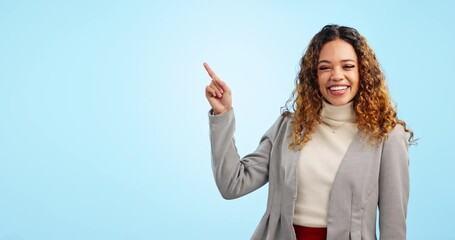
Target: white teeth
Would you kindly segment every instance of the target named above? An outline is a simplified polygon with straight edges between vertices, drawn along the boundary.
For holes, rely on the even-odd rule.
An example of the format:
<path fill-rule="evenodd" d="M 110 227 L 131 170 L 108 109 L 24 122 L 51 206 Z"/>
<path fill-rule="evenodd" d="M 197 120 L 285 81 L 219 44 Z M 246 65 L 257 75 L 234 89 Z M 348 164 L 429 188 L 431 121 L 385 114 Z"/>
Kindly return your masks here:
<path fill-rule="evenodd" d="M 344 90 L 348 88 L 348 86 L 336 86 L 328 88 L 333 91 L 335 91 Z"/>

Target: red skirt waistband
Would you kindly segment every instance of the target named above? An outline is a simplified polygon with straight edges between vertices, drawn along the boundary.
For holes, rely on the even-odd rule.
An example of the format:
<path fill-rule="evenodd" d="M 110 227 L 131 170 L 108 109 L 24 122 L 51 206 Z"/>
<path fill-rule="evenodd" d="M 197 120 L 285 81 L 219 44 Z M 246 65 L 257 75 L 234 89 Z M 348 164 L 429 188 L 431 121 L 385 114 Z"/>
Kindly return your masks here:
<path fill-rule="evenodd" d="M 294 229 L 296 234 L 297 240 L 326 240 L 327 236 L 327 228 L 320 228 L 308 227 L 296 225 L 294 225 Z"/>

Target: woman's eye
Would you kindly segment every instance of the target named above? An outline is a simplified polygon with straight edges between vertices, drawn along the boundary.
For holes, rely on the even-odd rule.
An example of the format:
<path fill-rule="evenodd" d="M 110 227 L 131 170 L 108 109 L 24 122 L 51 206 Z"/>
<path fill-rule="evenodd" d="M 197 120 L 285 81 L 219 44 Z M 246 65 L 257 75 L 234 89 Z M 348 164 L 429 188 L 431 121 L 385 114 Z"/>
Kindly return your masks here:
<path fill-rule="evenodd" d="M 323 70 L 321 71 L 326 70 L 331 68 L 328 66 L 321 66 L 320 65 L 319 70 Z"/>
<path fill-rule="evenodd" d="M 355 65 L 346 65 L 342 68 L 345 68 L 350 69 L 355 67 Z"/>

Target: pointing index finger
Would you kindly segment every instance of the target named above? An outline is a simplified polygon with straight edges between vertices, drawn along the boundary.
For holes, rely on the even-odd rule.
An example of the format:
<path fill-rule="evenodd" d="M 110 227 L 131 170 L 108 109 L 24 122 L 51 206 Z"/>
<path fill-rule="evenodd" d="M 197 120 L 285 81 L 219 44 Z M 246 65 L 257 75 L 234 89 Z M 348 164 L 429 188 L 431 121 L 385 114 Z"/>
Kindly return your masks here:
<path fill-rule="evenodd" d="M 208 64 L 204 62 L 204 67 L 208 73 L 209 75 L 212 79 L 217 79 L 218 81 L 219 77 L 216 74 Z"/>

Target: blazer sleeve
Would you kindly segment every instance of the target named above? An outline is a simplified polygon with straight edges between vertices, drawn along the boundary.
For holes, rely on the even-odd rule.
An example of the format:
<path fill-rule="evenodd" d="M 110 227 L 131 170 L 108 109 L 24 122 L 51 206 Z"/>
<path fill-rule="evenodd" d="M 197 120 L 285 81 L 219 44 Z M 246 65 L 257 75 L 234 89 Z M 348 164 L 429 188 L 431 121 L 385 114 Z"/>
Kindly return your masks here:
<path fill-rule="evenodd" d="M 249 154 L 242 158 L 239 155 L 235 143 L 234 135 L 235 129 L 235 119 L 233 110 L 217 115 L 211 115 L 212 109 L 209 113 L 210 136 L 212 163 L 212 169 L 216 184 L 223 198 L 228 199 L 234 199 L 245 195 L 259 188 L 268 182 L 269 172 L 269 163 L 271 151 L 276 134 L 283 117 L 280 117 L 270 129 L 263 135 L 257 148 L 253 153 Z"/>
<path fill-rule="evenodd" d="M 379 216 L 380 240 L 402 240 L 406 239 L 406 222 L 407 208 L 409 196 L 409 173 L 408 142 L 406 138 L 406 133 L 401 125 L 397 125 L 389 134 L 388 138 L 384 141 L 379 178 Z"/>

